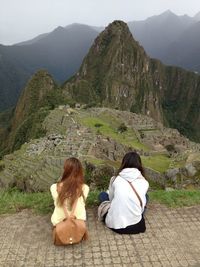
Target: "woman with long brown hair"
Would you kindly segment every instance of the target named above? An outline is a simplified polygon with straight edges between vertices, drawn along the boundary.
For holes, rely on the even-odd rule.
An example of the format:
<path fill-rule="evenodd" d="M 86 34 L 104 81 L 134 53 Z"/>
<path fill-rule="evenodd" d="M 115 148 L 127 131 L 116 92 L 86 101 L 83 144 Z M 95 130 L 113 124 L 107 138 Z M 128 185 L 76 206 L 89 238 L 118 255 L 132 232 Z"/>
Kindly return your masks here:
<path fill-rule="evenodd" d="M 63 207 L 66 207 L 68 214 L 70 215 L 75 204 L 76 207 L 73 214 L 77 219 L 86 220 L 85 202 L 89 192 L 89 188 L 84 182 L 83 168 L 81 162 L 76 158 L 72 157 L 67 159 L 64 164 L 64 169 L 63 174 L 60 181 L 51 185 L 50 189 L 54 202 L 54 207 L 55 205 L 54 211 L 51 217 L 51 221 L 54 226 L 60 222 L 65 218 L 65 213 Z"/>

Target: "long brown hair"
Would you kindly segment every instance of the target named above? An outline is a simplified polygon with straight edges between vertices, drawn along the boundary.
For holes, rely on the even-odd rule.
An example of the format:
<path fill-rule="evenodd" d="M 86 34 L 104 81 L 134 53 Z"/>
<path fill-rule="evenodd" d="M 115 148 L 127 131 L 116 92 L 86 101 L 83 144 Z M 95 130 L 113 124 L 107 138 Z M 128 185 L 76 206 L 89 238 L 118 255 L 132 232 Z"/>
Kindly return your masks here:
<path fill-rule="evenodd" d="M 59 184 L 62 183 L 62 186 L 59 186 L 58 195 L 58 204 L 62 206 L 66 198 L 69 199 L 71 207 L 73 205 L 76 199 L 82 195 L 82 187 L 84 183 L 83 167 L 82 166 L 81 162 L 76 158 L 72 157 L 65 160 L 64 167 L 64 171 L 61 179 Z"/>

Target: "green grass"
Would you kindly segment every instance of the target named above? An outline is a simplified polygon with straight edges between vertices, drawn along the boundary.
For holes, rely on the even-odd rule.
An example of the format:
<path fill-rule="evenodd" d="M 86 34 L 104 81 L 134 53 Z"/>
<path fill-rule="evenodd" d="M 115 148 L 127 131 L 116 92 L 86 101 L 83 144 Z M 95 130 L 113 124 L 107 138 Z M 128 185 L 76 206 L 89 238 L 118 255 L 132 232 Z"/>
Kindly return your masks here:
<path fill-rule="evenodd" d="M 172 161 L 167 155 L 161 154 L 154 154 L 156 155 L 148 156 L 141 156 L 142 162 L 144 166 L 144 167 L 148 167 L 162 173 L 163 172 L 165 172 L 168 168 L 169 170 L 170 165 Z"/>
<path fill-rule="evenodd" d="M 98 132 L 98 133 L 111 138 L 117 141 L 117 142 L 127 146 L 130 146 L 137 149 L 143 149 L 144 151 L 148 151 L 149 149 L 147 146 L 139 142 L 135 134 L 134 130 L 128 128 L 126 132 L 120 133 L 117 132 L 117 129 L 121 123 L 117 124 L 116 120 L 114 120 L 114 118 L 112 123 L 112 118 L 110 118 L 110 123 L 105 119 L 100 118 L 96 117 L 85 117 L 81 119 L 80 123 L 81 123 L 85 126 L 90 128 L 94 131 Z M 99 127 L 95 127 L 95 125 L 102 125 Z"/>
<path fill-rule="evenodd" d="M 20 192 L 19 190 L 15 189 L 11 189 L 6 191 L 2 190 L 0 192 L 0 200 L 1 198 L 0 205 L 0 214 L 9 213 L 13 213 L 19 211 L 23 209 L 31 209 L 37 213 L 41 214 L 45 214 L 51 212 L 53 208 L 53 204 L 51 196 L 49 192 L 41 193 L 28 193 Z"/>
<path fill-rule="evenodd" d="M 25 193 L 21 192 L 16 189 L 4 191 L 2 189 L 0 192 L 0 200 L 1 198 L 0 207 L 0 214 L 5 214 L 18 212 L 24 209 L 32 209 L 35 213 L 40 214 L 48 214 L 53 212 L 53 201 L 49 192 L 39 193 Z M 198 190 L 189 191 L 185 190 L 176 190 L 168 192 L 163 190 L 156 190 L 148 193 L 150 198 L 150 203 L 158 203 L 166 205 L 173 208 L 187 206 L 200 205 L 200 191 Z M 98 200 L 98 196 L 100 192 L 99 190 L 95 190 L 90 192 L 87 201 L 87 207 L 97 206 L 99 204 Z"/>
<path fill-rule="evenodd" d="M 54 206 L 52 198 L 50 192 L 27 193 L 20 191 L 14 188 L 15 189 L 4 190 L 0 190 L 0 214 L 13 213 L 18 212 L 24 209 L 32 209 L 35 213 L 40 214 L 47 214 L 53 212 Z M 95 191 L 91 191 L 87 199 L 87 206 L 93 206 L 97 204 L 98 204 L 98 194 L 101 192 L 97 190 Z"/>
<path fill-rule="evenodd" d="M 149 192 L 150 200 L 150 202 L 158 203 L 168 205 L 166 206 L 174 208 L 177 207 L 182 207 L 187 206 L 200 205 L 200 191 L 198 190 L 189 191 L 185 190 L 177 190 L 166 192 L 168 191 L 160 190 L 156 190 L 158 191 Z"/>
<path fill-rule="evenodd" d="M 90 191 L 90 192 L 87 199 L 86 204 L 88 207 L 95 206 L 97 206 L 99 204 L 98 197 L 98 196 L 100 192 L 100 190 L 93 190 L 95 191 Z"/>

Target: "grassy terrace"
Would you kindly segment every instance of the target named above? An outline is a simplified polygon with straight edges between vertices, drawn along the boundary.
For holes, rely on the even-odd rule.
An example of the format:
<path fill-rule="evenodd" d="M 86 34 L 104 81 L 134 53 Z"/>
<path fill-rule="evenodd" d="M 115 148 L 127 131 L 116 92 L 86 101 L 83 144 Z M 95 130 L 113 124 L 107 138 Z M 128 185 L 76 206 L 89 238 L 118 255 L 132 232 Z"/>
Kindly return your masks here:
<path fill-rule="evenodd" d="M 149 149 L 147 146 L 139 142 L 135 134 L 134 130 L 133 130 L 129 128 L 125 132 L 121 133 L 118 132 L 117 129 L 120 125 L 122 122 L 116 120 L 116 118 L 109 118 L 109 120 L 106 116 L 96 117 L 92 117 L 86 116 L 81 119 L 80 123 L 98 133 L 111 138 L 122 144 L 127 146 L 131 146 L 137 149 L 143 149 L 144 151 L 148 151 Z"/>
<path fill-rule="evenodd" d="M 144 166 L 147 167 L 151 168 L 162 173 L 162 172 L 166 171 L 169 167 L 172 161 L 170 158 L 163 154 L 156 154 L 148 157 L 142 156 L 141 157 L 142 161 Z"/>
<path fill-rule="evenodd" d="M 117 129 L 122 122 L 109 114 L 104 113 L 97 117 L 90 117 L 87 113 L 81 118 L 77 118 L 81 124 L 100 134 L 104 136 L 109 137 L 121 144 L 145 151 L 150 151 L 150 149 L 147 145 L 140 143 L 133 129 L 129 128 L 124 133 L 119 133 Z M 164 154 L 157 153 L 151 156 L 142 156 L 143 166 L 151 168 L 162 173 L 169 169 L 172 164 L 173 163 L 173 167 L 178 167 L 180 164 L 177 163 L 174 165 L 171 158 Z M 92 161 L 96 164 L 105 163 L 103 162 L 98 162 L 97 163 L 95 159 L 91 159 L 91 163 Z"/>
<path fill-rule="evenodd" d="M 53 201 L 49 192 L 39 193 L 24 193 L 14 189 L 10 190 L 4 191 L 2 189 L 0 192 L 0 200 L 1 198 L 0 207 L 0 214 L 4 214 L 18 212 L 24 209 L 32 209 L 35 213 L 44 214 L 50 214 L 53 210 Z M 149 193 L 151 203 L 161 203 L 173 208 L 178 207 L 200 205 L 200 191 L 198 190 L 191 191 L 181 190 L 176 190 L 168 192 L 161 190 L 156 190 Z M 98 197 L 99 191 L 91 191 L 87 200 L 87 206 L 89 207 L 98 205 Z"/>

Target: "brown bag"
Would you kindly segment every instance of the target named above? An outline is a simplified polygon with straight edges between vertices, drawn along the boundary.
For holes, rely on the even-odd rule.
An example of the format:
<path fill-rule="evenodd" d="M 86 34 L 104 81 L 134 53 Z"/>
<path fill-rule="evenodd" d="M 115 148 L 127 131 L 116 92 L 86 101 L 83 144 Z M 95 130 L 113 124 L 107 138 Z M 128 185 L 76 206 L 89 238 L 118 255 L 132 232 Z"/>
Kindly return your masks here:
<path fill-rule="evenodd" d="M 86 224 L 84 220 L 77 219 L 74 215 L 74 213 L 76 206 L 78 200 L 75 201 L 70 217 L 65 206 L 64 208 L 65 216 L 66 218 L 62 221 L 57 224 L 53 229 L 53 239 L 54 245 L 65 245 L 78 243 L 83 240 L 88 240 L 88 232 L 86 226 Z"/>

